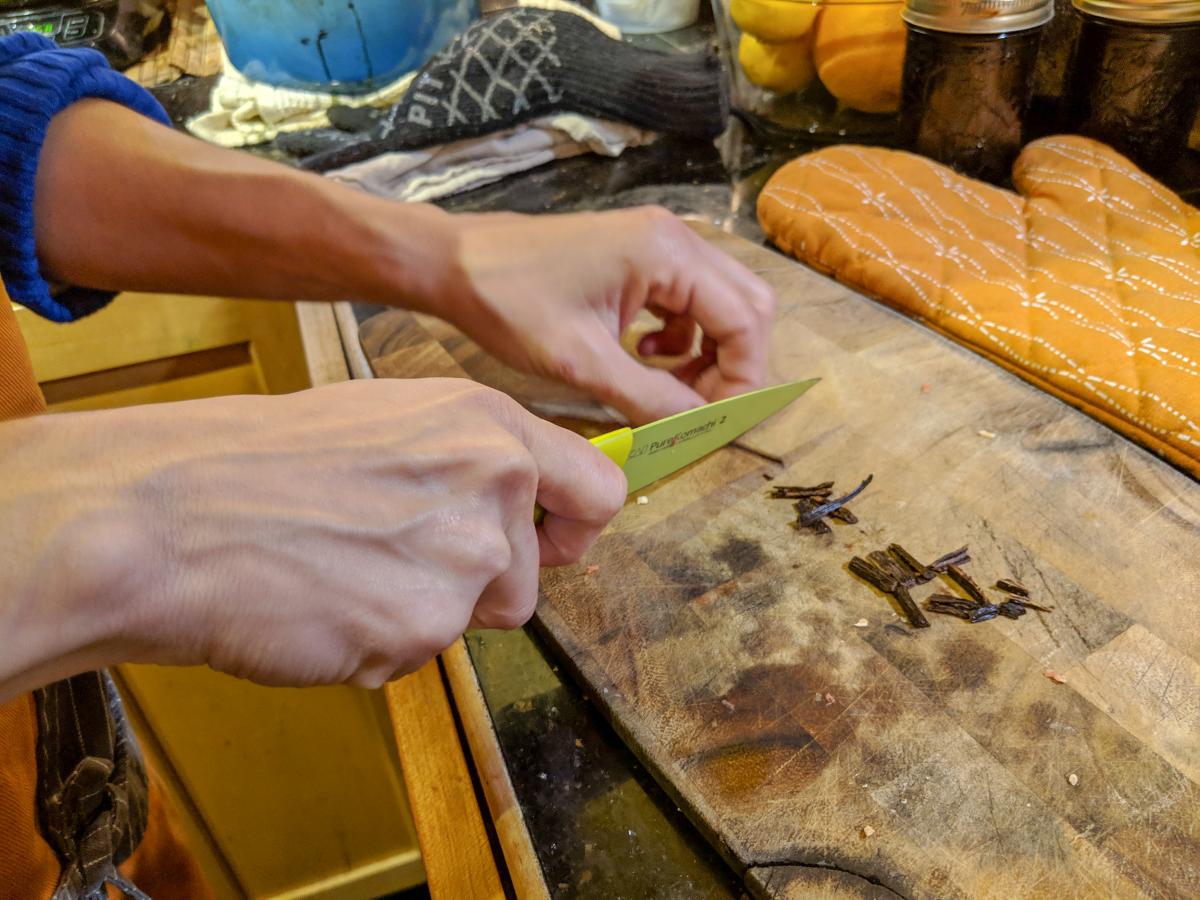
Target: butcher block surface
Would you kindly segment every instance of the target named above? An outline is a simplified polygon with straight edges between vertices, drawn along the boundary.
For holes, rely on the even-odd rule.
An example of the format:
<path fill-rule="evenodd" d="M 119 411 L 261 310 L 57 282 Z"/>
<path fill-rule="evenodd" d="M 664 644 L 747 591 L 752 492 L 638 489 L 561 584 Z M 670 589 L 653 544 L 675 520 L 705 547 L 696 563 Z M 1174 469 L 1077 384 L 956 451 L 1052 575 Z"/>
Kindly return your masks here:
<path fill-rule="evenodd" d="M 772 343 L 773 379 L 823 378 L 807 395 L 738 443 L 643 491 L 646 503 L 630 502 L 580 564 L 543 573 L 537 623 L 629 745 L 756 895 L 777 897 L 1193 897 L 1200 882 L 1200 485 L 1082 414 L 920 326 L 775 253 L 706 228 L 705 236 L 770 281 L 781 299 Z M 888 598 L 847 572 L 848 560 L 897 541 L 923 562 L 967 544 L 973 561 L 963 568 L 984 586 L 1013 577 L 1053 611 L 974 624 L 930 613 L 931 628 L 910 629 Z M 448 374 L 458 363 L 490 383 L 492 371 L 456 339 L 422 343 L 415 328 L 386 326 L 390 313 L 364 323 L 363 344 L 378 375 Z M 767 499 L 770 486 L 827 482 L 848 491 L 870 473 L 875 480 L 852 504 L 858 524 L 833 523 L 829 536 L 795 530 L 791 502 Z M 919 603 L 934 590 L 954 592 L 941 580 L 913 591 Z"/>

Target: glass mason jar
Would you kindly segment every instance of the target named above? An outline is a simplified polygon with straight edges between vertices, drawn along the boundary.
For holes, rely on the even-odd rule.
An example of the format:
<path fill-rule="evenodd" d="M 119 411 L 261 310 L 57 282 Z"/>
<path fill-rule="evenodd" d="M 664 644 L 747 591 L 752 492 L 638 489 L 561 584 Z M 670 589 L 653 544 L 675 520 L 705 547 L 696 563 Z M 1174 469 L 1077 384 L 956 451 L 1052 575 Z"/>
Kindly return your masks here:
<path fill-rule="evenodd" d="M 735 113 L 759 138 L 782 139 L 790 143 L 829 143 L 848 142 L 892 144 L 896 138 L 905 42 L 902 0 L 712 0 L 723 55 L 731 76 L 731 104 Z"/>
<path fill-rule="evenodd" d="M 948 165 L 965 175 L 1000 184 L 1008 181 L 1012 163 L 1023 144 L 1042 27 L 1053 17 L 1053 0 L 909 0 L 904 15 L 908 33 L 903 83 L 901 130 L 905 147 Z"/>
<path fill-rule="evenodd" d="M 1074 53 L 1080 27 L 1079 17 L 1074 11 L 1071 0 L 1053 0 L 1054 16 L 1042 29 L 1040 46 L 1034 76 L 1032 108 L 1035 121 L 1034 128 L 1048 134 L 1056 129 L 1069 66 Z"/>
<path fill-rule="evenodd" d="M 1167 176 L 1185 148 L 1200 105 L 1200 0 L 1073 0 L 1083 21 L 1070 72 L 1064 123 L 1070 129 L 1105 142 L 1154 175 Z"/>
<path fill-rule="evenodd" d="M 306 0 L 207 0 L 210 11 L 231 63 L 248 78 L 281 87 L 347 93 L 363 93 L 378 89 L 420 65 L 478 17 L 478 0 L 429 0 L 425 2 L 398 3 L 393 0 L 336 0 L 315 4 Z"/>
<path fill-rule="evenodd" d="M 596 12 L 607 21 L 615 25 L 626 34 L 656 34 L 682 29 L 695 23 L 699 14 L 700 0 L 595 0 Z"/>

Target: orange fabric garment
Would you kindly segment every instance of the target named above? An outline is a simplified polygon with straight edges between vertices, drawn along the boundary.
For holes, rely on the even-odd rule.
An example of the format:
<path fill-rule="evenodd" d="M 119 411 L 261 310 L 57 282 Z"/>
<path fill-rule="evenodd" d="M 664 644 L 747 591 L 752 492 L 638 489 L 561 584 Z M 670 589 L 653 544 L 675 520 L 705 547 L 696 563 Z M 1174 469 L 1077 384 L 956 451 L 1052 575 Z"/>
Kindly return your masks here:
<path fill-rule="evenodd" d="M 37 721 L 33 695 L 25 694 L 0 707 L 0 835 L 6 835 L 0 851 L 0 897 L 25 898 L 50 897 L 59 876 L 60 866 L 54 851 L 40 836 L 36 808 L 37 765 L 36 760 Z M 8 297 L 0 286 L 0 420 L 26 416 L 42 411 L 44 404 Z"/>
<path fill-rule="evenodd" d="M 4 836 L 0 849 L 0 898 L 49 898 L 59 877 L 60 866 L 54 851 L 39 835 L 35 805 L 37 778 L 36 758 L 37 720 L 33 695 L 25 694 L 0 707 L 0 835 Z"/>
<path fill-rule="evenodd" d="M 164 793 L 161 780 L 153 767 L 147 765 L 149 784 L 149 799 L 150 813 L 145 834 L 132 855 L 119 868 L 120 872 L 153 900 L 210 900 L 214 896 L 194 856 L 188 847 L 174 808 Z M 110 887 L 110 897 L 116 899 L 120 894 Z"/>
<path fill-rule="evenodd" d="M 51 896 L 60 874 L 60 864 L 52 848 L 41 836 L 35 807 L 37 790 L 37 714 L 33 695 L 26 694 L 0 706 L 0 900 L 40 900 Z M 155 772 L 150 768 L 150 813 L 145 834 L 131 857 L 120 868 L 121 873 L 153 898 L 188 900 L 208 900 L 213 896 L 195 859 L 186 846 L 174 812 L 163 792 Z M 0 284 L 0 421 L 43 412 L 44 404 L 7 295 Z M 119 895 L 110 887 L 110 898 Z"/>
<path fill-rule="evenodd" d="M 759 220 L 770 239 L 785 252 L 920 320 L 1137 441 L 1196 476 L 1200 476 L 1200 213 L 1110 148 L 1084 137 L 1058 136 L 1029 143 L 1013 166 L 1015 193 L 957 175 L 945 167 L 916 155 L 876 148 L 838 146 L 803 156 L 781 168 L 769 181 L 758 200 Z"/>
<path fill-rule="evenodd" d="M 33 374 L 32 367 L 9 299 L 0 285 L 0 421 L 34 414 L 43 411 L 44 403 Z"/>

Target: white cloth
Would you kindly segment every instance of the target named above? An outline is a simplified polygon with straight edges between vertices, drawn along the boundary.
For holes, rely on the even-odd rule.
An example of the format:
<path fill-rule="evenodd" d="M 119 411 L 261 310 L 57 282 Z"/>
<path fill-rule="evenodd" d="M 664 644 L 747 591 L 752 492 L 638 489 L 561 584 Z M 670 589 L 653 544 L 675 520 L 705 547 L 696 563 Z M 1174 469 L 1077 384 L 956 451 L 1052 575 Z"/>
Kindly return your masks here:
<path fill-rule="evenodd" d="M 326 173 L 328 177 L 376 195 L 414 202 L 426 201 L 477 188 L 500 180 L 508 175 L 588 152 L 615 157 L 625 149 L 650 143 L 657 135 L 626 124 L 595 119 L 574 114 L 559 114 L 488 136 L 415 151 L 385 153 L 359 163 Z"/>
<path fill-rule="evenodd" d="M 210 109 L 189 121 L 186 126 L 193 135 L 220 146 L 235 148 L 269 142 L 282 133 L 330 127 L 327 110 L 334 105 L 387 107 L 400 100 L 415 74 L 411 72 L 375 92 L 362 95 L 338 95 L 274 87 L 248 79 L 233 67 L 222 51 L 222 75 L 211 96 Z M 572 12 L 586 18 L 609 37 L 621 39 L 621 31 L 578 5 L 563 0 L 523 0 L 519 5 Z"/>
<path fill-rule="evenodd" d="M 249 80 L 233 66 L 222 53 L 223 73 L 211 95 L 209 111 L 196 116 L 187 123 L 188 130 L 199 138 L 224 147 L 236 148 L 269 142 L 282 133 L 331 127 L 326 111 L 334 105 L 353 106 L 389 106 L 401 99 L 415 73 L 407 73 L 396 81 L 372 93 L 361 95 L 338 95 L 281 88 Z"/>

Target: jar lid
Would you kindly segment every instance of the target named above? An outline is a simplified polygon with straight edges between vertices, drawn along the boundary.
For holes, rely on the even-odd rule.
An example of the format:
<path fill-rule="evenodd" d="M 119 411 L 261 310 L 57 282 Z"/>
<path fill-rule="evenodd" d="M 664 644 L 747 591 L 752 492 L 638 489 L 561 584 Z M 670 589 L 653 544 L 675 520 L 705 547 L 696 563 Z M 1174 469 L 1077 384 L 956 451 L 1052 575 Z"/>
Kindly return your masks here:
<path fill-rule="evenodd" d="M 1081 12 L 1098 17 L 1125 22 L 1168 24 L 1180 24 L 1200 22 L 1200 0 L 1072 0 L 1074 7 Z"/>
<path fill-rule="evenodd" d="M 1043 25 L 1054 16 L 1053 0 L 908 0 L 902 15 L 904 20 L 912 25 L 932 30 L 956 33 L 995 34 L 1028 29 Z M 1105 0 L 1073 0 L 1073 2 L 1105 2 Z M 1199 4 L 1200 0 L 1187 0 Z"/>

